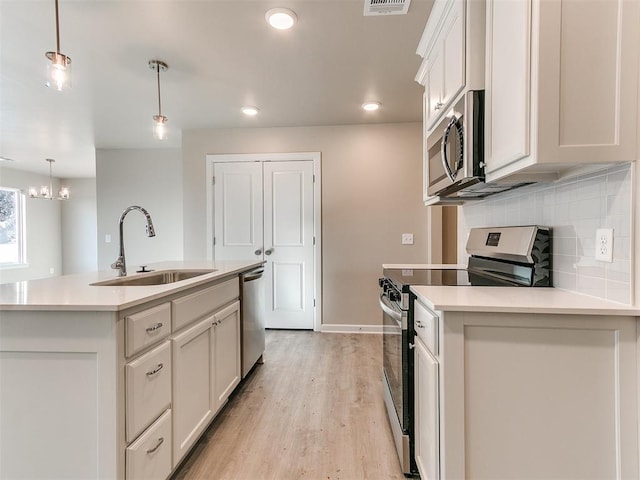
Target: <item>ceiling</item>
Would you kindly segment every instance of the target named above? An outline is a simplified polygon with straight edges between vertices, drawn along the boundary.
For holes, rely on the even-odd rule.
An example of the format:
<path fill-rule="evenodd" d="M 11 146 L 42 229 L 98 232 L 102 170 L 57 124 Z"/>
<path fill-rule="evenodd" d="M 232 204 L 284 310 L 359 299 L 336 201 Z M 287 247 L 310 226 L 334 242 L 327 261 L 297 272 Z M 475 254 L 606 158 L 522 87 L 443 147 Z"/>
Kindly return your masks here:
<path fill-rule="evenodd" d="M 433 0 L 412 0 L 407 15 L 363 16 L 364 0 L 229 0 L 59 0 L 61 52 L 72 58 L 72 89 L 60 93 L 44 86 L 47 62 L 44 53 L 55 49 L 55 19 L 54 0 L 0 0 L 0 156 L 14 160 L 0 162 L 2 166 L 48 174 L 47 158 L 55 158 L 54 175 L 61 178 L 95 177 L 95 148 L 180 148 L 182 130 L 224 128 L 329 125 L 421 121 L 421 87 L 413 80 L 422 59 L 415 54 Z M 160 59 L 169 65 L 168 71 L 161 73 L 162 113 L 168 117 L 169 136 L 163 142 L 152 136 L 152 116 L 158 113 L 156 75 L 148 66 L 149 59 Z M 286 7 L 295 11 L 299 22 L 289 31 L 272 30 L 264 19 L 265 12 L 272 7 Z M 378 112 L 363 112 L 361 103 L 372 100 L 383 103 Z M 246 117 L 239 109 L 246 104 L 261 108 L 258 117 Z"/>

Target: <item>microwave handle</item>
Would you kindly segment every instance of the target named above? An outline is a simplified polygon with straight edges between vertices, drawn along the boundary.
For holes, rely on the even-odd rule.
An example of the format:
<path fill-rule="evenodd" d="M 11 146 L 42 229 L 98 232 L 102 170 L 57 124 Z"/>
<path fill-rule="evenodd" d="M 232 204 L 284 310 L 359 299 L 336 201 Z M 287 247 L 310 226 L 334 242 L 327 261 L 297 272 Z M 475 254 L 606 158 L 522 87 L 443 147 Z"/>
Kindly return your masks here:
<path fill-rule="evenodd" d="M 462 127 L 460 124 L 459 119 L 454 116 L 445 129 L 441 142 L 441 159 L 445 172 L 451 181 L 454 182 L 458 172 L 463 163 L 463 142 Z M 459 137 L 460 147 L 460 156 L 456 164 L 455 171 L 452 171 L 447 157 L 446 146 L 452 127 L 455 127 Z"/>

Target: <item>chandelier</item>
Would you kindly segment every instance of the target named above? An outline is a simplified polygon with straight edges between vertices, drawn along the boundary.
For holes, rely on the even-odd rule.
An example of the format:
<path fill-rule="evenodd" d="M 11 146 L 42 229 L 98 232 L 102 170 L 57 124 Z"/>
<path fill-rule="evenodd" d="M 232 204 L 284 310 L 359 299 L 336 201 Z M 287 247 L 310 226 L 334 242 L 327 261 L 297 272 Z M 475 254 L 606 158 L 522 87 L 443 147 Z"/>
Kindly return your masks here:
<path fill-rule="evenodd" d="M 49 162 L 49 184 L 44 186 L 39 187 L 29 187 L 29 198 L 38 198 L 51 200 L 53 199 L 52 176 L 52 164 L 56 161 L 53 159 L 46 159 L 47 162 Z M 59 190 L 56 198 L 59 200 L 67 200 L 70 196 L 70 192 L 68 187 L 61 187 Z"/>

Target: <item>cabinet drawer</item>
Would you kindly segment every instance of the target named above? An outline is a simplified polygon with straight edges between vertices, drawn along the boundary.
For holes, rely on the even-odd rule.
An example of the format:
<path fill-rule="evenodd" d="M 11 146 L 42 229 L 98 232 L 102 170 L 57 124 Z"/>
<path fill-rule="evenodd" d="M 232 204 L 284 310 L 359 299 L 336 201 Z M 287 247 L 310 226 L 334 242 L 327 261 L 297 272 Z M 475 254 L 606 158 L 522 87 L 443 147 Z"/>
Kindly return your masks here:
<path fill-rule="evenodd" d="M 415 300 L 414 305 L 414 328 L 416 333 L 428 349 L 434 356 L 438 356 L 438 317 L 431 311 L 419 302 Z"/>
<path fill-rule="evenodd" d="M 171 304 L 168 302 L 157 306 L 125 317 L 126 355 L 128 357 L 150 345 L 157 343 L 168 336 L 171 331 Z"/>
<path fill-rule="evenodd" d="M 224 282 L 180 298 L 173 301 L 173 331 L 176 331 L 203 316 L 230 302 L 239 297 L 239 281 L 237 276 L 232 279 Z"/>
<path fill-rule="evenodd" d="M 126 365 L 125 369 L 126 385 L 126 441 L 132 441 L 165 410 L 171 405 L 171 370 L 172 372 L 170 342 L 166 340 L 163 344 Z"/>
<path fill-rule="evenodd" d="M 144 479 L 155 480 L 167 479 L 172 470 L 171 455 L 171 410 L 167 410 L 143 435 L 126 449 L 126 476 L 127 480 L 140 480 Z"/>

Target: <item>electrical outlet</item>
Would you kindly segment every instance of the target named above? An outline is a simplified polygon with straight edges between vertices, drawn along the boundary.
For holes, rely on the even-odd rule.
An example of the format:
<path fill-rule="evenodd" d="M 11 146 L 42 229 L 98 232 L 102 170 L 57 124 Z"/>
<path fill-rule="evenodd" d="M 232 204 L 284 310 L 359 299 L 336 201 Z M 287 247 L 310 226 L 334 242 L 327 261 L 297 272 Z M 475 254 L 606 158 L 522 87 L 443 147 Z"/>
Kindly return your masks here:
<path fill-rule="evenodd" d="M 413 240 L 413 234 L 411 233 L 403 233 L 402 236 L 402 244 L 405 245 L 413 245 L 414 241 Z"/>
<path fill-rule="evenodd" d="M 596 234 L 595 256 L 595 260 L 612 263 L 613 259 L 613 229 L 607 228 L 603 229 L 597 229 Z"/>

